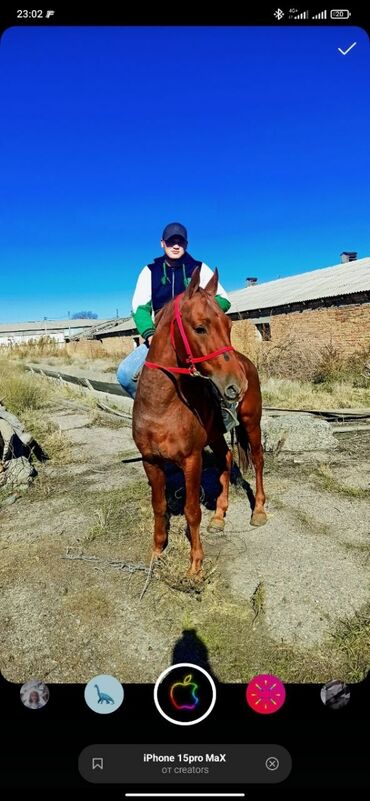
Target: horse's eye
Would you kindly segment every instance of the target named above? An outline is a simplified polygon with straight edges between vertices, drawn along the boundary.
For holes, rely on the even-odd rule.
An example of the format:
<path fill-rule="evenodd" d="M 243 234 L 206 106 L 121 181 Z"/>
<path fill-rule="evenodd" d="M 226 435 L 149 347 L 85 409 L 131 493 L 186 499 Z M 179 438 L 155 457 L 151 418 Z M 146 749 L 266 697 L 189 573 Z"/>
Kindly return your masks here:
<path fill-rule="evenodd" d="M 195 329 L 196 333 L 200 334 L 204 334 L 207 333 L 206 329 L 202 326 L 196 326 Z"/>

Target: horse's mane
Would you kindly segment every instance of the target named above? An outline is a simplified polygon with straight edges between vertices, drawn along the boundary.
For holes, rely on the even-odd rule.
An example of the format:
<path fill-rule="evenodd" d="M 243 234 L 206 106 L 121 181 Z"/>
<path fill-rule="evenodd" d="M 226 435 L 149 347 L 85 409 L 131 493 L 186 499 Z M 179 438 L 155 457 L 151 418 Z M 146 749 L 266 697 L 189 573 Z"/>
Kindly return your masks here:
<path fill-rule="evenodd" d="M 166 313 L 166 312 L 172 303 L 172 299 L 156 313 L 155 316 L 154 320 L 156 328 L 157 329 L 159 324 L 161 324 Z"/>
<path fill-rule="evenodd" d="M 155 320 L 154 320 L 156 328 L 161 327 L 167 323 L 168 323 L 173 311 L 173 299 L 170 299 L 155 315 Z M 193 296 L 199 293 L 204 296 L 211 298 L 210 297 L 203 287 L 198 287 Z"/>

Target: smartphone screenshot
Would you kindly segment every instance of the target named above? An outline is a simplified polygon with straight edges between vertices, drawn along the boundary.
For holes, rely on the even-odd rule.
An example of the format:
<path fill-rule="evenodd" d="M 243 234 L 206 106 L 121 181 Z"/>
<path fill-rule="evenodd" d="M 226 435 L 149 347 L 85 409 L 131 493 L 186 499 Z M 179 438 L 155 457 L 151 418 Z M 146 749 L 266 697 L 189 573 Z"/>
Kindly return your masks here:
<path fill-rule="evenodd" d="M 213 17 L 139 10 L 66 10 L 55 8 L 6 9 L 0 13 L 1 202 L 0 225 L 0 674 L 4 744 L 0 781 L 3 790 L 76 791 L 85 798 L 291 798 L 298 790 L 370 789 L 367 739 L 362 734 L 370 713 L 370 378 L 369 19 L 354 8 L 267 6 Z"/>

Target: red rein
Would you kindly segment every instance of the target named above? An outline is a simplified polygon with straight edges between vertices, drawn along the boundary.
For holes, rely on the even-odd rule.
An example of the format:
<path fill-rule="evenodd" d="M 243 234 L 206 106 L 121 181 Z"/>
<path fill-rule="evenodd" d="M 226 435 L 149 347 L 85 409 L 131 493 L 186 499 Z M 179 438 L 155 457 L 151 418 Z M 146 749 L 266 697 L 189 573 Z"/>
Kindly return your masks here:
<path fill-rule="evenodd" d="M 174 337 L 174 329 L 175 321 L 177 322 L 180 334 L 187 354 L 186 361 L 190 366 L 185 368 L 177 367 L 172 367 L 152 362 L 145 361 L 145 367 L 163 369 L 169 372 L 181 374 L 194 375 L 199 374 L 194 364 L 206 361 L 219 355 L 225 352 L 234 350 L 233 346 L 225 346 L 210 353 L 204 356 L 193 357 L 183 324 L 179 306 L 181 295 L 178 295 L 174 302 L 174 315 L 171 320 L 170 329 L 170 336 L 171 342 L 176 354 L 176 349 Z"/>

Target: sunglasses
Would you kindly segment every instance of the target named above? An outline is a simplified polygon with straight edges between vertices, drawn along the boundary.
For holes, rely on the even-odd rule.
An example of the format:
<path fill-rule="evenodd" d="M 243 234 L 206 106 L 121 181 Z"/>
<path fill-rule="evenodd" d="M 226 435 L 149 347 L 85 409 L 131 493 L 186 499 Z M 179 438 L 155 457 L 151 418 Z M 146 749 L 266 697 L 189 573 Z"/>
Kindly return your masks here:
<path fill-rule="evenodd" d="M 187 243 L 182 237 L 174 237 L 164 241 L 168 247 L 171 247 L 176 244 L 184 248 Z"/>

